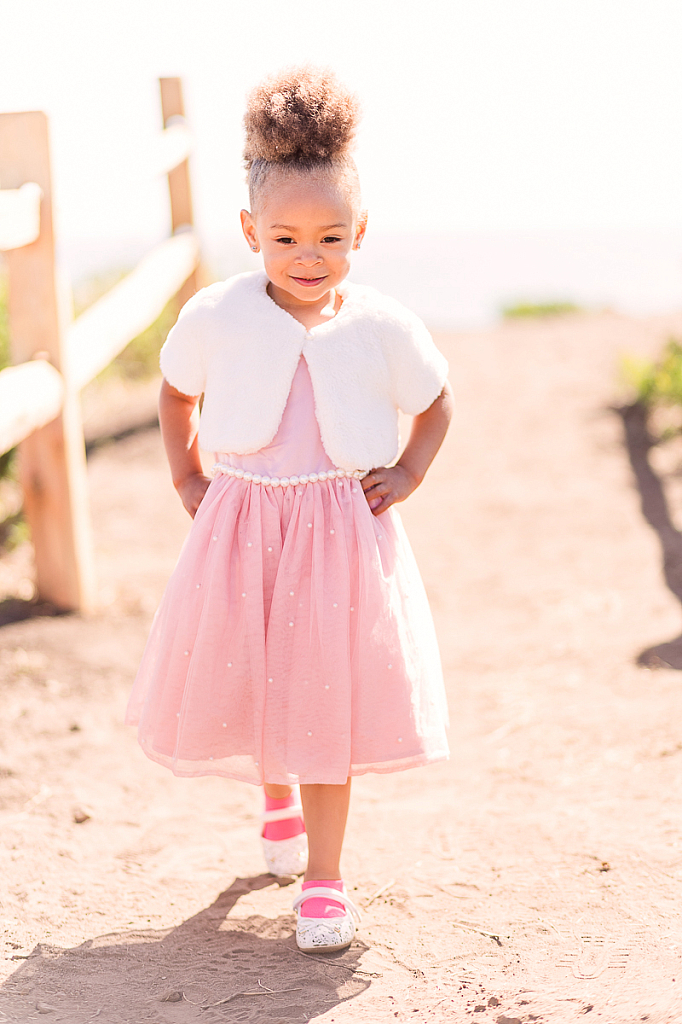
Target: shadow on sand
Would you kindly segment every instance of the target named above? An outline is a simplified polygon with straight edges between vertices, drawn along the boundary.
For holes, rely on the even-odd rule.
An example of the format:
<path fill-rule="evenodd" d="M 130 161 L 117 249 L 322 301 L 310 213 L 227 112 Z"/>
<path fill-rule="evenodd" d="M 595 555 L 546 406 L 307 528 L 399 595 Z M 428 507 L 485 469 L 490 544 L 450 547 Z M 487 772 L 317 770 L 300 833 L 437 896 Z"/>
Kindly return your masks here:
<path fill-rule="evenodd" d="M 293 914 L 270 919 L 257 916 L 231 921 L 229 915 L 242 895 L 278 883 L 270 874 L 237 879 L 209 906 L 173 929 L 120 932 L 100 936 L 70 950 L 40 944 L 0 988 L 0 1020 L 25 1021 L 41 1019 L 79 1024 L 170 1024 L 174 1022 L 261 1022 L 269 1024 L 307 1022 L 367 989 L 374 974 L 360 970 L 357 963 L 367 948 L 356 940 L 350 949 L 337 954 L 303 955 L 295 946 Z"/>
<path fill-rule="evenodd" d="M 655 442 L 648 431 L 646 410 L 643 405 L 636 403 L 617 410 L 623 422 L 626 446 L 639 491 L 643 516 L 658 535 L 663 557 L 663 571 L 666 584 L 674 596 L 682 603 L 682 533 L 673 525 L 662 482 L 651 467 L 648 455 Z M 682 635 L 669 641 L 658 644 L 641 652 L 637 659 L 638 664 L 650 667 L 668 667 L 682 671 Z"/>
<path fill-rule="evenodd" d="M 0 601 L 0 627 L 8 625 L 31 618 L 63 615 L 68 613 L 59 610 L 49 603 L 32 600 L 26 600 L 18 598 L 7 598 Z"/>

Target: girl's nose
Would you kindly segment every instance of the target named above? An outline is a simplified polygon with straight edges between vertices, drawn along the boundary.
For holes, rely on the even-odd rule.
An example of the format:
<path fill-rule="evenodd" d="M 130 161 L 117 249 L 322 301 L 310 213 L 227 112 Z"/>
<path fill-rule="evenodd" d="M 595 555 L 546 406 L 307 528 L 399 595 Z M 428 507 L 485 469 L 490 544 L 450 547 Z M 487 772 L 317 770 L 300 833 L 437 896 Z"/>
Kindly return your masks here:
<path fill-rule="evenodd" d="M 316 264 L 322 262 L 322 259 L 318 252 L 312 249 L 300 252 L 296 258 L 296 262 L 306 266 L 311 266 Z"/>

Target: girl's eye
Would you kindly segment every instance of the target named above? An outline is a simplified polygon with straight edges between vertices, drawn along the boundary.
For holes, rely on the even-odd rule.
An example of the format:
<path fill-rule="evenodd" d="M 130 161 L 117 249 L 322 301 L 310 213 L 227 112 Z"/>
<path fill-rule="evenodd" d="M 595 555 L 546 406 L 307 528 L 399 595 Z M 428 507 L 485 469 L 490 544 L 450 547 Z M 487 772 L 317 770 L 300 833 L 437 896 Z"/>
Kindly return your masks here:
<path fill-rule="evenodd" d="M 336 236 L 326 236 L 323 240 L 323 242 L 328 243 L 335 243 L 341 241 L 340 237 Z"/>
<path fill-rule="evenodd" d="M 290 237 L 285 236 L 276 239 L 277 242 L 286 245 L 295 244 L 294 239 Z"/>

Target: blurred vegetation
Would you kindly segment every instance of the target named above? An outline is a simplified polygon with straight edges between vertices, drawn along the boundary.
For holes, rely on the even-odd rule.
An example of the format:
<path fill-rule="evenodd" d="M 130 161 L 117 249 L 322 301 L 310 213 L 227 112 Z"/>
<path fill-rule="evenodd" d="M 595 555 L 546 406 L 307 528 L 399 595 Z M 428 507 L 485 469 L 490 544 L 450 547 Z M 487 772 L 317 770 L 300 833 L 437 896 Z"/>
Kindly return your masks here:
<path fill-rule="evenodd" d="M 29 539 L 29 532 L 28 525 L 24 518 L 22 509 L 6 514 L 5 503 L 0 496 L 0 552 L 10 552 Z M 0 480 L 0 487 L 4 484 Z"/>
<path fill-rule="evenodd" d="M 621 377 L 630 390 L 632 401 L 644 407 L 647 413 L 647 421 L 652 440 L 656 445 L 682 435 L 682 343 L 674 338 L 669 338 L 658 359 L 654 360 L 632 356 L 624 356 L 621 360 Z"/>
<path fill-rule="evenodd" d="M 540 318 L 583 312 L 581 307 L 571 301 L 557 300 L 545 302 L 519 302 L 504 306 L 501 311 L 502 315 L 505 319 Z"/>
<path fill-rule="evenodd" d="M 682 343 L 671 337 L 666 344 L 658 361 L 638 357 L 624 356 L 621 364 L 624 381 L 634 390 L 636 400 L 649 408 L 661 405 L 682 405 Z"/>

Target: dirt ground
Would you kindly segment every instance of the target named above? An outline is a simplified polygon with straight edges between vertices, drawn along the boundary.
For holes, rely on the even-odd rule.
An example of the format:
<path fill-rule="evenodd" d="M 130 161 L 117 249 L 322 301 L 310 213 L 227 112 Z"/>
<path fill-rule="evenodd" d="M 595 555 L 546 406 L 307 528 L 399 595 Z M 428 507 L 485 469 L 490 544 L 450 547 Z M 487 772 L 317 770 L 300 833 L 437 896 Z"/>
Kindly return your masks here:
<path fill-rule="evenodd" d="M 450 436 L 426 483 L 402 509 L 431 599 L 442 646 L 452 717 L 450 762 L 425 769 L 355 780 L 343 872 L 365 915 L 356 943 L 344 955 L 308 957 L 296 951 L 290 902 L 297 889 L 264 875 L 258 839 L 259 792 L 220 778 L 181 780 L 145 759 L 121 717 L 153 612 L 189 524 L 170 486 L 157 431 L 147 430 L 93 452 L 90 462 L 101 610 L 90 619 L 35 617 L 0 628 L 0 913 L 4 924 L 0 1022 L 61 1021 L 70 1024 L 183 1024 L 191 1022 L 461 1022 L 682 1022 L 682 817 L 682 677 L 651 652 L 639 667 L 640 654 L 681 634 L 680 604 L 662 573 L 661 541 L 669 559 L 681 510 L 677 455 L 651 456 L 662 482 L 659 536 L 644 519 L 618 413 L 617 360 L 621 352 L 655 352 L 672 331 L 682 336 L 682 316 L 640 321 L 605 313 L 438 338 L 450 360 L 458 407 Z M 26 597 L 31 553 L 24 545 L 0 561 L 0 591 Z M 665 524 L 667 494 L 673 520 Z"/>

